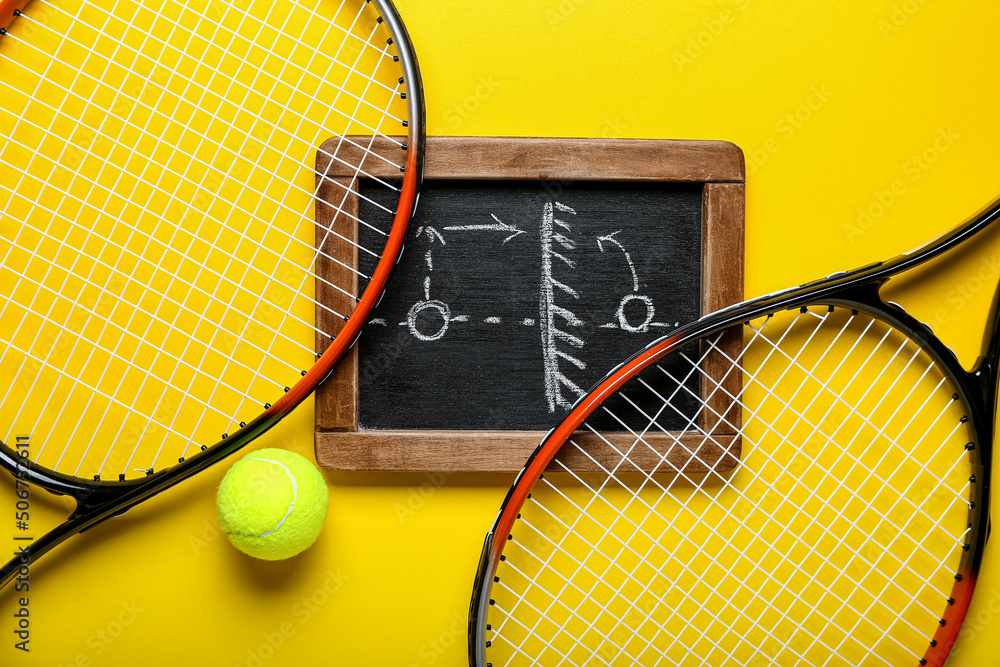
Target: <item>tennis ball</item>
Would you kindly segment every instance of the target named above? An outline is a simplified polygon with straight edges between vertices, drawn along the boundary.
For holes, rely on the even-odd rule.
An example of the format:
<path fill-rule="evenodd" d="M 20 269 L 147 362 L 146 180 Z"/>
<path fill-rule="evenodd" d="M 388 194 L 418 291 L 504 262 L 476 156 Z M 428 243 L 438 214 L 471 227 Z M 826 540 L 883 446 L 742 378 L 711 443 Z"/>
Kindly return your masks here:
<path fill-rule="evenodd" d="M 223 478 L 217 494 L 217 507 L 220 526 L 237 549 L 255 558 L 266 560 L 280 560 L 294 556 L 312 545 L 320 534 L 328 510 L 328 490 L 323 476 L 311 462 L 296 453 L 278 449 L 263 449 L 247 455 L 235 463 Z"/>

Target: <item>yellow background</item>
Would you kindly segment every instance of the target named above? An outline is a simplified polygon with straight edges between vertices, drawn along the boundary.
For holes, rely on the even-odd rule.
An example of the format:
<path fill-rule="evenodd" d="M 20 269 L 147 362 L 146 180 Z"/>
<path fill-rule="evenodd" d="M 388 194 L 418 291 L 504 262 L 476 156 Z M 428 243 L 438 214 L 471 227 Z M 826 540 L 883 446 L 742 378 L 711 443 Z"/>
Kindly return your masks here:
<path fill-rule="evenodd" d="M 731 140 L 747 154 L 746 294 L 752 296 L 879 259 L 911 247 L 956 224 L 1000 193 L 1000 42 L 996 37 L 1000 6 L 995 1 L 849 0 L 829 3 L 713 1 L 528 0 L 440 2 L 401 0 L 398 4 L 418 52 L 426 90 L 429 134 L 629 137 Z M 319 543 L 300 557 L 282 563 L 259 563 L 237 553 L 217 531 L 213 495 L 228 462 L 118 518 L 68 542 L 32 569 L 30 655 L 12 649 L 14 598 L 9 588 L 0 595 L 0 665 L 293 665 L 454 666 L 466 664 L 465 617 L 480 545 L 511 479 L 505 476 L 328 474 L 332 510 Z M 968 361 L 974 356 L 990 291 L 956 273 L 935 294 L 905 301 Z M 988 560 L 953 666 L 989 665 L 996 660 L 1000 617 L 1000 555 Z M 257 443 L 312 454 L 311 407 L 306 407 Z M 65 506 L 38 493 L 33 497 L 34 527 L 59 520 Z M 993 258 L 1000 245 L 983 246 L 978 276 L 1000 279 Z M 14 506 L 8 485 L 4 485 L 0 508 Z"/>

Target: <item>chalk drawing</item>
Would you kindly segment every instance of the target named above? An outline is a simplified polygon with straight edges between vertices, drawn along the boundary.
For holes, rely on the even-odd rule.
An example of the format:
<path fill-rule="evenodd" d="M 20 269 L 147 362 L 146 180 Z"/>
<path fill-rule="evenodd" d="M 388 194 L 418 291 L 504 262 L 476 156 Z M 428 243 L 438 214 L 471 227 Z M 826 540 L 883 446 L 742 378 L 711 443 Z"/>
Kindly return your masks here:
<path fill-rule="evenodd" d="M 491 231 L 514 232 L 503 240 L 503 245 L 509 241 L 518 236 L 525 233 L 525 230 L 520 230 L 515 226 L 507 224 L 501 221 L 494 213 L 490 215 L 496 222 L 496 224 L 478 224 L 455 226 L 447 226 L 442 229 L 449 231 Z"/>
<path fill-rule="evenodd" d="M 424 301 L 419 301 L 412 306 L 405 321 L 399 324 L 408 326 L 412 335 L 421 340 L 427 341 L 436 340 L 442 337 L 446 331 L 451 320 L 449 306 L 438 300 L 431 300 L 430 296 L 431 278 L 428 274 L 424 280 Z M 417 318 L 420 313 L 428 310 L 435 311 L 440 314 L 441 322 L 439 329 L 432 334 L 428 335 L 420 331 L 417 326 Z M 420 226 L 416 232 L 416 236 L 426 235 L 431 246 L 436 240 L 443 246 L 447 244 L 444 238 L 433 226 Z M 428 248 L 425 255 L 425 262 L 429 273 L 433 271 L 432 249 Z"/>
<path fill-rule="evenodd" d="M 543 203 L 539 232 L 541 255 L 541 273 L 538 320 L 528 317 L 520 319 L 521 326 L 540 326 L 545 391 L 550 411 L 570 406 L 583 391 L 561 370 L 568 364 L 584 370 L 586 364 L 571 353 L 573 348 L 582 349 L 586 343 L 581 336 L 569 333 L 568 329 L 584 326 L 584 322 L 564 303 L 567 299 L 578 300 L 581 294 L 571 285 L 573 272 L 579 269 L 574 253 L 578 248 L 579 233 L 574 234 L 574 208 L 557 201 Z M 612 246 L 621 252 L 629 271 L 631 291 L 624 293 L 609 321 L 598 326 L 602 329 L 618 329 L 630 333 L 643 333 L 655 328 L 670 328 L 671 324 L 655 321 L 656 309 L 652 298 L 640 292 L 641 284 L 632 255 L 620 237 L 620 229 L 609 233 L 593 232 L 600 252 L 604 254 Z M 399 323 L 420 340 L 430 341 L 442 339 L 452 322 L 469 322 L 469 315 L 452 314 L 448 305 L 431 297 L 431 275 L 434 271 L 433 244 L 448 245 L 445 236 L 433 226 L 425 225 L 416 230 L 417 238 L 426 237 L 429 246 L 424 255 L 427 273 L 423 283 L 423 299 L 413 305 L 406 320 Z M 493 223 L 442 226 L 442 231 L 450 233 L 478 232 L 499 232 L 505 234 L 503 245 L 527 232 L 503 221 L 495 214 L 490 214 Z M 492 325 L 501 324 L 500 316 L 488 316 L 479 321 Z"/>
<path fill-rule="evenodd" d="M 598 238 L 597 242 L 599 249 L 603 254 L 604 248 L 602 241 L 613 243 L 616 246 L 622 251 L 630 269 L 633 280 L 633 291 L 638 293 L 639 285 L 637 274 L 629 252 L 613 237 L 621 232 L 621 230 L 609 234 Z"/>
<path fill-rule="evenodd" d="M 638 293 L 640 285 L 636 269 L 631 256 L 622 243 L 614 237 L 622 231 L 618 230 L 612 233 L 597 238 L 597 243 L 601 253 L 605 252 L 604 243 L 610 243 L 616 246 L 622 252 L 630 270 L 632 278 L 632 294 L 626 294 L 621 300 L 615 312 L 615 318 L 618 322 L 610 322 L 600 326 L 600 328 L 619 328 L 624 331 L 632 333 L 645 333 L 651 328 L 660 328 L 670 326 L 665 323 L 653 321 L 655 309 L 652 299 L 648 296 Z M 635 303 L 641 304 L 644 315 L 643 319 L 637 324 L 630 322 L 625 310 L 628 305 Z"/>
<path fill-rule="evenodd" d="M 451 315 L 448 305 L 438 300 L 428 300 L 415 303 L 409 311 L 405 323 L 413 336 L 422 341 L 432 341 L 440 339 L 446 332 L 451 320 Z M 423 312 L 431 315 L 422 317 L 422 326 L 426 326 L 430 319 L 431 332 L 422 331 L 418 325 L 418 318 Z M 432 328 L 437 325 L 436 331 Z M 440 322 L 434 322 L 436 318 Z"/>
<path fill-rule="evenodd" d="M 433 226 L 422 226 L 417 229 L 416 236 L 418 239 L 424 233 L 432 244 L 436 239 L 443 245 L 447 245 L 444 238 Z"/>
<path fill-rule="evenodd" d="M 622 299 L 616 312 L 619 326 L 622 330 L 635 333 L 648 331 L 654 315 L 655 309 L 651 298 L 645 295 L 629 294 Z M 625 314 L 625 309 L 628 304 L 633 301 L 637 301 L 645 306 L 645 318 L 639 325 L 634 325 L 629 322 Z"/>
<path fill-rule="evenodd" d="M 560 349 L 559 342 L 564 343 L 576 348 L 582 348 L 586 342 L 560 328 L 557 318 L 561 319 L 563 327 L 583 326 L 583 322 L 570 310 L 556 304 L 557 294 L 561 292 L 575 299 L 579 298 L 578 292 L 554 277 L 553 260 L 558 260 L 570 268 L 575 268 L 575 263 L 561 252 L 573 250 L 577 245 L 565 234 L 572 232 L 572 225 L 562 217 L 556 217 L 556 213 L 575 215 L 575 210 L 558 202 L 546 202 L 543 207 L 540 230 L 541 250 L 541 273 L 539 306 L 545 393 L 550 413 L 559 408 L 568 408 L 584 391 L 560 370 L 560 361 L 565 360 L 580 369 L 587 367 L 583 361 Z"/>

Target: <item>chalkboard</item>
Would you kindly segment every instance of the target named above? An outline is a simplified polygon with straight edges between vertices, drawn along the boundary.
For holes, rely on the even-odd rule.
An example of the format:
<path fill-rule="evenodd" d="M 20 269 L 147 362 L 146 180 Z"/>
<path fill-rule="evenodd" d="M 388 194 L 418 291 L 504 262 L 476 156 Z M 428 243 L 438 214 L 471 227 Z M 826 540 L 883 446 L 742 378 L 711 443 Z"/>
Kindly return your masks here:
<path fill-rule="evenodd" d="M 341 469 L 516 470 L 543 435 L 583 392 L 636 350 L 705 312 L 736 302 L 742 297 L 742 154 L 726 142 L 433 138 L 428 140 L 426 178 L 418 212 L 409 229 L 405 253 L 352 355 L 317 394 L 317 457 L 322 465 Z M 372 219 L 392 205 L 387 188 L 362 181 L 351 183 L 360 219 Z M 369 272 L 375 258 L 352 257 L 361 274 Z M 694 380 L 686 392 L 693 415 L 699 388 Z M 682 429 L 686 419 L 679 413 L 665 427 Z M 349 231 L 362 239 L 373 232 L 364 228 Z"/>
<path fill-rule="evenodd" d="M 587 389 L 638 348 L 700 315 L 701 186 L 686 184 L 569 184 L 556 194 L 538 182 L 427 181 L 408 236 L 406 261 L 400 263 L 359 344 L 359 429 L 417 429 L 546 430 Z M 361 186 L 360 218 L 372 221 L 392 191 Z M 384 357 L 387 350 L 394 352 L 391 364 Z M 362 274 L 373 267 L 362 261 Z"/>

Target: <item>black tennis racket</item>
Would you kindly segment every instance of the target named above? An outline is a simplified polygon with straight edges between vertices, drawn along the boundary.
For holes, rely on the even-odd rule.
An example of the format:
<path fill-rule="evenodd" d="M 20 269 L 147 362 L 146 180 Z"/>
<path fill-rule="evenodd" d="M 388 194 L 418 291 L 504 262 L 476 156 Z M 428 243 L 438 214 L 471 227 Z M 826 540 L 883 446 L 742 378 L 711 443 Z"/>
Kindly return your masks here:
<path fill-rule="evenodd" d="M 929 328 L 879 294 L 887 282 L 933 259 L 931 270 L 965 259 L 1000 215 L 1000 199 L 965 224 L 922 247 L 895 258 L 739 304 L 682 327 L 629 359 L 580 399 L 531 456 L 507 496 L 483 549 L 471 605 L 469 643 L 471 665 L 488 665 L 942 665 L 947 658 L 969 606 L 989 529 L 987 505 L 1000 350 L 998 300 L 994 297 L 980 358 L 968 372 Z M 587 463 L 571 471 L 559 461 L 562 456 Z"/>
<path fill-rule="evenodd" d="M 67 521 L 38 539 L 19 536 L 20 552 L 0 570 L 0 585 L 70 536 L 127 509 L 210 466 L 263 434 L 305 399 L 356 339 L 399 257 L 420 186 L 424 137 L 423 99 L 417 62 L 405 28 L 389 0 L 297 0 L 257 3 L 83 0 L 69 5 L 41 0 L 0 0 L 0 370 L 0 464 L 16 477 L 21 506 L 32 486 L 75 498 L 77 507 Z M 357 199 L 388 188 L 395 203 L 362 220 Z M 386 174 L 388 164 L 397 167 L 398 179 L 368 177 L 371 171 Z"/>

